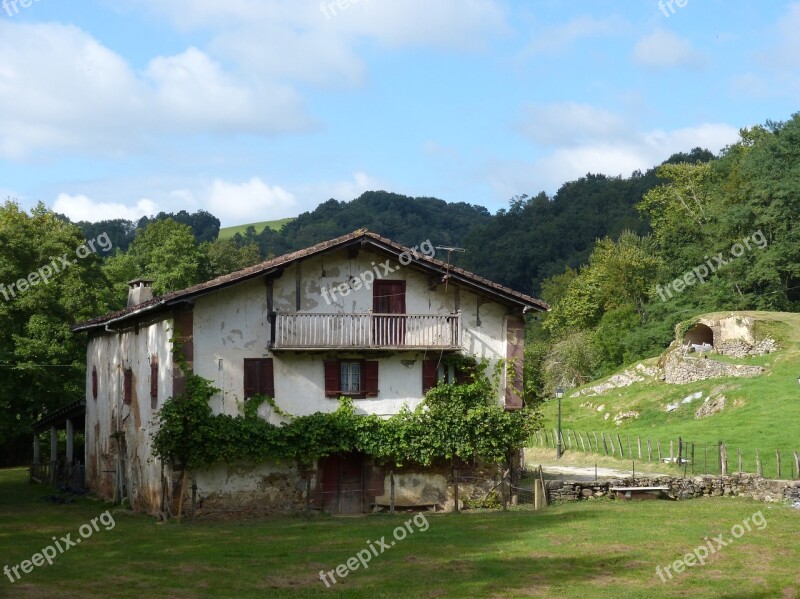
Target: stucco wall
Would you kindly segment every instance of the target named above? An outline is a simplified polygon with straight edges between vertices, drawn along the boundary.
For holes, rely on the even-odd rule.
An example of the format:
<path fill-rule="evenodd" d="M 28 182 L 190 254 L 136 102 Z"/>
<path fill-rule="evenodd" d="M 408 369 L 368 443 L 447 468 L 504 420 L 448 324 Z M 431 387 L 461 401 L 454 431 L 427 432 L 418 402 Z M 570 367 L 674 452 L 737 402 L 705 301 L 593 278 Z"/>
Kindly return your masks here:
<path fill-rule="evenodd" d="M 90 490 L 105 499 L 113 499 L 115 469 L 122 467 L 128 497 L 131 503 L 149 511 L 160 504 L 160 465 L 152 460 L 150 434 L 153 411 L 150 392 L 150 360 L 153 355 L 158 356 L 159 363 L 158 384 L 158 407 L 172 394 L 172 358 L 169 340 L 171 336 L 169 321 L 163 320 L 152 324 L 141 326 L 138 333 L 132 328 L 118 334 L 108 332 L 89 339 L 87 354 L 86 401 L 86 476 Z M 130 406 L 123 403 L 123 372 L 127 367 L 133 370 L 133 392 Z M 95 400 L 92 392 L 92 371 L 95 367 L 98 375 L 98 396 Z M 124 432 L 124 439 L 117 440 L 111 436 L 118 431 Z M 120 456 L 119 447 L 124 450 Z"/>
<path fill-rule="evenodd" d="M 324 360 L 365 357 L 362 353 L 322 352 L 269 352 L 270 330 L 268 319 L 267 286 L 263 280 L 254 280 L 198 299 L 194 307 L 194 369 L 197 374 L 213 381 L 223 391 L 211 400 L 214 413 L 238 414 L 242 406 L 244 358 L 274 358 L 276 401 L 282 410 L 295 415 L 334 411 L 338 405 L 336 400 L 324 397 Z M 384 279 L 406 280 L 406 312 L 410 314 L 450 314 L 461 308 L 464 351 L 479 358 L 488 358 L 491 368 L 506 355 L 505 307 L 493 302 L 480 303 L 476 295 L 452 285 L 433 285 L 428 276 L 410 266 L 401 268 Z M 310 259 L 288 269 L 274 282 L 273 309 L 278 312 L 296 312 L 298 269 L 300 274 L 301 312 L 322 313 L 368 313 L 372 307 L 372 290 L 363 287 L 343 297 L 338 292 L 329 305 L 321 290 L 328 291 L 351 277 L 360 277 L 385 260 L 370 252 L 363 251 L 352 259 L 343 253 Z M 375 398 L 354 400 L 357 408 L 371 414 L 388 415 L 397 413 L 404 404 L 414 407 L 422 400 L 422 363 L 424 359 L 438 358 L 441 352 L 402 351 L 373 353 L 367 358 L 379 361 L 379 395 Z M 262 415 L 274 422 L 280 421 L 269 406 L 262 406 Z M 504 402 L 504 379 L 498 393 L 498 403 Z M 400 265 L 393 260 L 389 266 L 396 269 Z"/>

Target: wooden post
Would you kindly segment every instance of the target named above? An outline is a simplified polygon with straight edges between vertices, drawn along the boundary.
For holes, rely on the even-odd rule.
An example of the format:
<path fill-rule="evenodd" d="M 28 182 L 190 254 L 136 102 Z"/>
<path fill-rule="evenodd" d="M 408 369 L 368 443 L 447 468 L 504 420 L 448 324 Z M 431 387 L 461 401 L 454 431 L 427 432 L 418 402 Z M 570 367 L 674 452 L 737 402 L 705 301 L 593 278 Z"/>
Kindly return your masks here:
<path fill-rule="evenodd" d="M 797 451 L 793 452 L 793 453 L 795 464 L 795 471 L 797 475 L 797 478 L 800 479 L 800 453 L 799 455 Z"/>
<path fill-rule="evenodd" d="M 660 440 L 658 440 L 657 443 L 658 458 L 658 462 L 661 463 L 662 461 L 662 453 Z"/>
<path fill-rule="evenodd" d="M 506 485 L 506 481 L 507 471 L 502 471 L 502 465 L 501 468 L 501 485 L 502 507 L 502 511 L 507 511 L 507 504 Z"/>
<path fill-rule="evenodd" d="M 593 449 L 592 451 L 591 439 L 589 436 L 588 432 L 585 432 L 586 440 L 586 442 L 589 448 L 589 452 L 592 453 Z"/>
<path fill-rule="evenodd" d="M 631 456 L 633 455 L 631 444 L 630 437 L 629 435 L 626 435 L 628 448 L 629 452 L 628 455 Z"/>
<path fill-rule="evenodd" d="M 727 451 L 724 443 L 720 443 L 720 448 L 721 470 L 721 475 L 725 477 L 728 473 L 728 464 Z"/>
<path fill-rule="evenodd" d="M 452 468 L 453 476 L 454 488 L 454 492 L 455 512 L 458 513 L 460 512 L 459 505 L 458 481 L 457 469 L 454 464 Z"/>
<path fill-rule="evenodd" d="M 611 456 L 615 455 L 615 449 L 613 443 L 612 441 L 611 443 L 611 438 L 609 434 L 608 436 L 609 442 L 611 449 Z M 604 440 L 604 444 L 606 444 L 606 436 L 607 436 L 605 432 L 601 432 L 601 436 L 602 436 Z M 608 455 L 608 451 L 607 450 L 606 455 Z"/>
<path fill-rule="evenodd" d="M 756 472 L 757 476 L 762 477 L 763 477 L 763 471 L 758 449 L 756 449 L 755 452 L 756 468 Z"/>
<path fill-rule="evenodd" d="M 670 462 L 673 463 L 674 461 L 674 444 L 673 440 L 670 440 Z"/>
<path fill-rule="evenodd" d="M 642 460 L 642 447 L 641 440 L 640 436 L 637 436 L 637 440 L 638 456 L 639 460 Z"/>
<path fill-rule="evenodd" d="M 620 459 L 624 457 L 623 447 L 621 443 L 621 439 L 619 434 L 616 435 L 619 449 L 619 455 Z"/>
<path fill-rule="evenodd" d="M 738 470 L 739 474 L 742 474 L 743 469 L 742 454 L 741 448 L 737 448 L 738 456 Z"/>
<path fill-rule="evenodd" d="M 572 448 L 572 442 L 569 434 L 569 430 L 567 430 L 566 433 L 567 449 L 571 450 Z"/>
<path fill-rule="evenodd" d="M 652 462 L 652 445 L 651 441 L 648 436 L 646 440 L 647 447 L 648 461 L 648 462 Z"/>
<path fill-rule="evenodd" d="M 781 459 L 780 450 L 776 449 L 776 455 L 777 475 L 777 479 L 779 480 L 783 479 L 782 478 Z"/>
<path fill-rule="evenodd" d="M 583 437 L 581 433 L 579 431 L 578 436 L 580 438 L 580 442 L 583 453 L 586 453 L 586 448 L 585 446 Z"/>
<path fill-rule="evenodd" d="M 544 435 L 545 447 L 549 448 L 549 440 L 546 429 L 543 432 Z"/>
<path fill-rule="evenodd" d="M 596 432 L 593 432 L 593 436 L 594 436 L 596 452 L 599 454 L 599 445 L 598 441 L 597 434 Z"/>
<path fill-rule="evenodd" d="M 395 481 L 393 469 L 390 472 L 390 514 L 393 515 L 395 514 Z"/>
<path fill-rule="evenodd" d="M 578 448 L 577 436 L 576 438 L 575 431 L 573 430 L 569 432 L 572 434 L 570 435 L 572 435 L 575 446 L 576 452 Z"/>
<path fill-rule="evenodd" d="M 543 497 L 543 502 L 544 506 L 549 505 L 549 499 L 544 481 L 543 476 L 543 469 L 541 465 L 539 467 L 539 479 L 542 487 Z"/>

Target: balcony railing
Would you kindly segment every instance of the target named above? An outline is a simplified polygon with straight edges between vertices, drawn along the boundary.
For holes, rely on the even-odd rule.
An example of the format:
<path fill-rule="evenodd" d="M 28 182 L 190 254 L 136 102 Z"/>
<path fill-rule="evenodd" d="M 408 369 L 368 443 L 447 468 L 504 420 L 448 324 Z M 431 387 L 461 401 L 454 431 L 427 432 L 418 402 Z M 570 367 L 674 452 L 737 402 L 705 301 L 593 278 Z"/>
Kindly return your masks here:
<path fill-rule="evenodd" d="M 275 319 L 273 349 L 458 349 L 461 345 L 461 313 L 446 315 L 393 314 L 347 314 L 277 313 Z"/>

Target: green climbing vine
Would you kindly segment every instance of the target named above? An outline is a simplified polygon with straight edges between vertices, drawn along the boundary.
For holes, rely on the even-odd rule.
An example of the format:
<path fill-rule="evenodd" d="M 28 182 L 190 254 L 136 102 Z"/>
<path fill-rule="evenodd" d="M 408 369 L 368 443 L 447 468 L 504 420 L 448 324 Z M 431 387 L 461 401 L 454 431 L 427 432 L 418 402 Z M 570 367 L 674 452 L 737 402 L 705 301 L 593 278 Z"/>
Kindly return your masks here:
<path fill-rule="evenodd" d="M 469 462 L 477 458 L 498 464 L 506 460 L 510 450 L 521 447 L 539 423 L 539 412 L 529 409 L 507 412 L 497 402 L 496 387 L 485 374 L 487 368 L 485 363 L 476 366 L 466 384 L 439 384 L 428 392 L 423 402 L 414 411 L 406 407 L 387 420 L 374 415 L 358 415 L 351 399 L 341 397 L 336 411 L 294 417 L 279 409 L 273 398 L 262 396 L 252 398 L 245 403 L 243 416 L 213 415 L 208 401 L 219 391 L 207 380 L 193 374 L 186 374 L 185 391 L 166 401 L 158 413 L 159 427 L 152 435 L 155 455 L 166 461 L 173 461 L 189 468 L 241 461 L 294 460 L 306 465 L 328 455 L 358 451 L 371 455 L 380 462 L 399 465 L 410 463 L 429 465 L 435 460 L 459 458 Z M 287 422 L 275 426 L 258 416 L 258 408 L 266 402 Z"/>

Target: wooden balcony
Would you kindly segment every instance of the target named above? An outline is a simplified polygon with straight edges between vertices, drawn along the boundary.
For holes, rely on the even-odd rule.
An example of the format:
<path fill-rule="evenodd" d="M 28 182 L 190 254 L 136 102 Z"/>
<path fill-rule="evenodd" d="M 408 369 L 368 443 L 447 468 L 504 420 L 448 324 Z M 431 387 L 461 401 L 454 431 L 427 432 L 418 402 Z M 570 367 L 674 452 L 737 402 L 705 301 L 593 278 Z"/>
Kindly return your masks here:
<path fill-rule="evenodd" d="M 364 350 L 373 349 L 385 350 L 432 349 L 458 350 L 461 346 L 461 314 L 439 315 L 405 314 L 376 314 L 370 313 L 350 314 L 276 313 L 275 318 L 274 335 L 272 350 L 319 350 L 342 349 Z"/>

